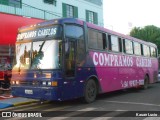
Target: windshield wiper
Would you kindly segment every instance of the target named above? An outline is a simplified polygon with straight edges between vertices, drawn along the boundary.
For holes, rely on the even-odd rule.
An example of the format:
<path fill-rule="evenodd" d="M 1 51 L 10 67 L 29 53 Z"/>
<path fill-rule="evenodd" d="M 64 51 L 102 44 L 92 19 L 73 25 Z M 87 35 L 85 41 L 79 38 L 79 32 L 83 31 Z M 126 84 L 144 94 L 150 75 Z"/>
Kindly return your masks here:
<path fill-rule="evenodd" d="M 31 68 L 34 69 L 36 68 L 40 70 L 41 69 L 37 66 L 42 62 L 39 61 L 43 59 L 44 55 L 43 51 L 42 50 L 43 47 L 45 43 L 45 42 L 44 40 L 42 44 L 41 44 L 38 52 L 32 60 L 32 63 Z"/>

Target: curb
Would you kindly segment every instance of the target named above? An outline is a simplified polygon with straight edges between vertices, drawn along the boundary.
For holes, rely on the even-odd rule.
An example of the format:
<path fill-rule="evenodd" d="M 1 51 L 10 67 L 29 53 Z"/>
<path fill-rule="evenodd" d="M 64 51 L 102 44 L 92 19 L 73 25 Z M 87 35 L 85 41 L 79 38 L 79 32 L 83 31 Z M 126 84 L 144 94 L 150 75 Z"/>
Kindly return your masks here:
<path fill-rule="evenodd" d="M 3 109 L 15 106 L 25 105 L 28 104 L 37 102 L 39 101 L 34 99 L 20 98 L 10 98 L 12 99 L 8 99 L 0 101 L 0 109 Z"/>
<path fill-rule="evenodd" d="M 23 98 L 12 98 L 14 99 L 10 98 L 12 99 L 8 99 L 8 101 L 2 100 L 4 101 L 0 101 L 0 109 L 3 109 L 11 107 L 25 105 L 38 102 L 41 104 L 45 104 L 52 102 L 50 101 L 42 101 L 42 103 L 38 100 L 34 99 L 29 99 L 25 98 L 21 99 Z"/>
<path fill-rule="evenodd" d="M 28 101 L 20 102 L 13 104 L 13 106 L 17 106 L 29 104 L 33 103 L 40 102 L 39 100 L 32 100 Z M 46 104 L 52 102 L 50 101 L 43 101 L 42 104 Z"/>
<path fill-rule="evenodd" d="M 0 109 L 5 109 L 5 108 L 13 107 L 13 104 L 8 104 L 8 103 L 2 103 L 2 105 L 0 105 Z M 1 104 L 1 103 L 0 103 Z"/>
<path fill-rule="evenodd" d="M 13 104 L 13 106 L 17 106 L 29 104 L 34 103 L 39 101 L 36 100 L 31 100 L 33 101 L 28 101 L 20 102 Z"/>

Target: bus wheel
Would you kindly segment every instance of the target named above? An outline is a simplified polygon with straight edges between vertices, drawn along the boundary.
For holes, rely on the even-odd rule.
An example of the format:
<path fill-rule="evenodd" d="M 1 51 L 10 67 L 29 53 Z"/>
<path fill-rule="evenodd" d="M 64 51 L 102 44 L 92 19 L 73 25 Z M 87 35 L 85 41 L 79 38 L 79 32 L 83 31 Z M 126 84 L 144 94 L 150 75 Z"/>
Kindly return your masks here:
<path fill-rule="evenodd" d="M 144 84 L 142 88 L 144 89 L 148 89 L 149 80 L 148 76 L 145 76 L 144 80 Z"/>
<path fill-rule="evenodd" d="M 84 102 L 89 103 L 93 102 L 94 101 L 95 101 L 97 93 L 97 87 L 96 83 L 93 79 L 89 79 L 86 84 L 85 86 L 84 93 Z"/>

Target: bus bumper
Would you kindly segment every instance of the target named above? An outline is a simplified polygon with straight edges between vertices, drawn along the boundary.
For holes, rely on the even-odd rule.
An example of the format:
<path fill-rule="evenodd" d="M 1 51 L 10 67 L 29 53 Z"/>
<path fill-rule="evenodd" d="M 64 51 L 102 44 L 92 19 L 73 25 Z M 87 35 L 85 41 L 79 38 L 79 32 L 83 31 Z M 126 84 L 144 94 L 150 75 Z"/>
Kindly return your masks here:
<path fill-rule="evenodd" d="M 60 96 L 61 95 L 56 93 L 60 93 L 58 91 L 58 88 L 56 87 L 17 87 L 19 86 L 13 87 L 12 85 L 12 95 L 15 96 L 29 98 L 33 99 L 46 100 L 59 100 L 59 101 L 61 100 Z"/>

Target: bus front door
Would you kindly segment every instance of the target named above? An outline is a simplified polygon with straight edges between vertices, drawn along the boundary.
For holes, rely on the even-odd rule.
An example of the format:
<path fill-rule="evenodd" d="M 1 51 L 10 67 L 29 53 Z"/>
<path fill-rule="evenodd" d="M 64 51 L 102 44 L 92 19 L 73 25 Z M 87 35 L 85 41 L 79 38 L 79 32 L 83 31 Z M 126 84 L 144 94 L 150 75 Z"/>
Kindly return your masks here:
<path fill-rule="evenodd" d="M 63 90 L 63 94 L 62 94 L 64 99 L 66 99 L 73 98 L 75 94 L 75 81 L 76 83 L 75 79 L 76 63 L 76 40 L 70 39 L 68 38 L 65 43 L 65 54 L 64 63 L 65 71 L 65 75 Z"/>

